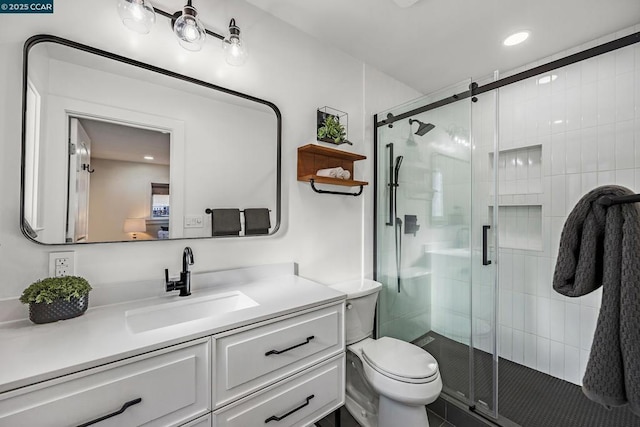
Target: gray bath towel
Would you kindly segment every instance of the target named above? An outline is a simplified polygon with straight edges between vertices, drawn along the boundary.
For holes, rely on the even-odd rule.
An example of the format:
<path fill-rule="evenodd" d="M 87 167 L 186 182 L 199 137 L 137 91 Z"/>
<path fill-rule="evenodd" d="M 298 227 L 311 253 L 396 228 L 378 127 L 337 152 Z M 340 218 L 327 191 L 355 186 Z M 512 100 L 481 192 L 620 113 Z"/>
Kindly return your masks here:
<path fill-rule="evenodd" d="M 240 215 L 240 209 L 212 209 L 212 236 L 227 236 L 238 235 L 241 230 Z"/>
<path fill-rule="evenodd" d="M 271 226 L 270 221 L 269 208 L 245 208 L 244 212 L 245 222 L 245 235 L 255 235 L 268 234 Z"/>
<path fill-rule="evenodd" d="M 603 286 L 602 301 L 589 359 L 583 381 L 582 390 L 588 398 L 605 406 L 620 406 L 628 403 L 635 414 L 640 416 L 640 213 L 637 204 L 631 203 L 606 207 L 598 204 L 597 200 L 603 196 L 620 196 L 634 194 L 629 189 L 618 186 L 605 186 L 594 189 L 581 199 L 567 218 L 561 237 L 558 257 L 553 280 L 553 288 L 561 294 L 571 297 L 585 295 Z"/>

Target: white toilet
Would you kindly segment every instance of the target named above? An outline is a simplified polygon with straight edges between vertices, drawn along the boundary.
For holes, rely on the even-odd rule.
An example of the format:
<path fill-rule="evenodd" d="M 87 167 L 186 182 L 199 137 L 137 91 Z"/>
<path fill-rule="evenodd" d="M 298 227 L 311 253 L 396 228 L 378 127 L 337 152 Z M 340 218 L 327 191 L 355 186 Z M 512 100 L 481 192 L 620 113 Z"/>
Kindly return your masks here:
<path fill-rule="evenodd" d="M 373 329 L 375 309 L 378 295 L 382 285 L 372 280 L 365 279 L 337 284 L 330 286 L 347 294 L 346 317 L 347 372 L 346 377 L 346 408 L 363 427 L 389 427 L 393 426 L 422 427 L 429 426 L 425 405 L 435 401 L 441 392 L 442 384 L 437 362 L 428 352 L 410 343 L 389 337 L 383 337 L 377 340 L 371 338 Z"/>

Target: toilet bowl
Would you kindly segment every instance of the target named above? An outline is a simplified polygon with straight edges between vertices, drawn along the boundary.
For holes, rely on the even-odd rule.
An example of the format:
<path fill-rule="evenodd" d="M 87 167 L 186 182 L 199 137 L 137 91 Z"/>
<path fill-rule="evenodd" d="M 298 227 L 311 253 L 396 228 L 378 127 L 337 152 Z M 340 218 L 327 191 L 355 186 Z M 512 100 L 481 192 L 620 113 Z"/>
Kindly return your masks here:
<path fill-rule="evenodd" d="M 435 401 L 441 392 L 442 384 L 437 362 L 428 352 L 412 344 L 390 337 L 383 337 L 376 340 L 372 338 L 373 324 L 377 296 L 382 285 L 374 281 L 366 279 L 336 284 L 331 287 L 347 294 L 346 317 L 347 370 L 346 387 L 346 408 L 363 427 L 382 427 L 401 426 L 422 427 L 429 426 L 425 405 Z"/>

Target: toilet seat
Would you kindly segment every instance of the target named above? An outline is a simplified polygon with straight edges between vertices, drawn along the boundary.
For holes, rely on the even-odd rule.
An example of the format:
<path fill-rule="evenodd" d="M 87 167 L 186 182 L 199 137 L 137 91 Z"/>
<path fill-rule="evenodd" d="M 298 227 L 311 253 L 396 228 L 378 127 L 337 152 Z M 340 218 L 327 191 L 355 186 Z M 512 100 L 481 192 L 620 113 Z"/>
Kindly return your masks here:
<path fill-rule="evenodd" d="M 362 346 L 362 353 L 364 361 L 372 367 L 377 372 L 386 377 L 405 383 L 420 384 L 432 382 L 438 378 L 438 364 L 434 357 L 426 351 L 421 348 L 407 342 L 388 337 L 383 337 L 377 340 L 371 340 Z"/>

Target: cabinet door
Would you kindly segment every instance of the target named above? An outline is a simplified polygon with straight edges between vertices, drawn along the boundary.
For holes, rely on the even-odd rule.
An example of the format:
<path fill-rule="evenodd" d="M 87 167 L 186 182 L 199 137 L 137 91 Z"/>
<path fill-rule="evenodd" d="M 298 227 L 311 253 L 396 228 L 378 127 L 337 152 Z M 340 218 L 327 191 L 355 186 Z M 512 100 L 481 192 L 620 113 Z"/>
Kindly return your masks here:
<path fill-rule="evenodd" d="M 344 404 L 345 383 L 344 379 L 345 365 L 344 352 L 312 369 L 308 369 L 290 378 L 224 407 L 213 413 L 213 427 L 248 427 L 252 426 L 283 427 L 306 426 L 320 419 Z"/>
<path fill-rule="evenodd" d="M 215 376 L 214 407 L 218 407 L 249 393 L 264 387 L 329 357 L 344 351 L 344 327 L 343 322 L 344 304 L 338 304 L 232 334 L 220 337 L 214 337 L 215 355 Z"/>
<path fill-rule="evenodd" d="M 73 426 L 78 426 L 103 418 L 97 425 L 101 427 L 115 426 L 176 426 L 208 412 L 210 407 L 210 380 L 209 341 L 207 339 L 166 349 L 47 382 L 3 394 L 0 398 L 0 427 Z"/>

